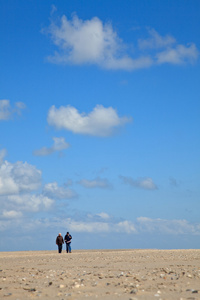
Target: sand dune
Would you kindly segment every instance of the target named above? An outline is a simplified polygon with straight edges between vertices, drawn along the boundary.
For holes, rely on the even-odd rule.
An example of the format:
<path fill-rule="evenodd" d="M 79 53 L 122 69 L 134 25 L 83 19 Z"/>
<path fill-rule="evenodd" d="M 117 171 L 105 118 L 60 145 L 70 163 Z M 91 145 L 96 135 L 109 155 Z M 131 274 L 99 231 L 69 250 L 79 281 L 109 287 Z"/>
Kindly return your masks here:
<path fill-rule="evenodd" d="M 87 250 L 77 250 L 70 254 L 65 253 L 59 254 L 55 251 L 36 251 L 14 252 L 0 252 L 0 299 L 48 299 L 123 299 L 127 300 L 146 299 L 200 299 L 200 250 Z"/>

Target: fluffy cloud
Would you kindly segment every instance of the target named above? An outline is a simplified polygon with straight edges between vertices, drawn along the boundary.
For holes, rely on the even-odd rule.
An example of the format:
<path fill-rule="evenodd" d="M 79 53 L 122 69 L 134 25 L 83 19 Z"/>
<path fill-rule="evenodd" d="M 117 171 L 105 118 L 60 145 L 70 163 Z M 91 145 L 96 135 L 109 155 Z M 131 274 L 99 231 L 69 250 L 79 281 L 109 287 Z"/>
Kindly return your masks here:
<path fill-rule="evenodd" d="M 4 161 L 0 166 L 0 195 L 3 195 L 18 194 L 21 192 L 26 192 L 35 190 L 39 188 L 41 184 L 41 171 L 36 169 L 35 167 L 25 162 L 26 163 L 20 162 L 20 161 L 13 164 L 8 162 L 9 161 Z"/>
<path fill-rule="evenodd" d="M 11 118 L 15 113 L 19 115 L 21 114 L 21 110 L 25 108 L 25 104 L 22 102 L 16 102 L 14 106 L 15 107 L 12 107 L 9 100 L 0 100 L 0 120 L 7 120 Z"/>
<path fill-rule="evenodd" d="M 157 63 L 160 64 L 167 63 L 176 64 L 180 64 L 188 62 L 191 63 L 195 62 L 198 56 L 198 50 L 197 50 L 195 45 L 193 44 L 189 45 L 191 46 L 186 47 L 182 45 L 178 45 L 174 48 L 170 48 L 163 51 L 159 53 L 157 53 Z"/>
<path fill-rule="evenodd" d="M 48 196 L 54 199 L 69 199 L 73 198 L 77 196 L 76 193 L 72 190 L 63 186 L 58 186 L 57 182 L 52 182 L 54 183 L 49 183 L 44 186 L 43 193 Z"/>
<path fill-rule="evenodd" d="M 11 219 L 20 218 L 22 217 L 22 213 L 18 211 L 13 210 L 9 210 L 9 211 L 4 210 L 2 214 L 2 217 L 6 219 Z"/>
<path fill-rule="evenodd" d="M 120 176 L 119 177 L 123 182 L 124 183 L 136 188 L 139 188 L 147 190 L 156 190 L 157 188 L 157 187 L 153 181 L 152 178 L 149 177 L 139 178 L 135 180 L 130 177 Z"/>
<path fill-rule="evenodd" d="M 81 185 L 87 188 L 110 188 L 111 186 L 111 184 L 107 181 L 109 180 L 105 179 L 97 177 L 98 178 L 96 178 L 92 180 L 83 179 L 78 182 Z"/>
<path fill-rule="evenodd" d="M 37 194 L 21 194 L 19 195 L 10 195 L 6 198 L 8 202 L 7 205 L 9 205 L 9 207 L 17 208 L 19 211 L 32 212 L 37 212 L 49 210 L 52 206 L 54 202 L 52 199 L 44 195 L 40 194 L 36 195 Z"/>
<path fill-rule="evenodd" d="M 72 133 L 86 134 L 96 136 L 107 136 L 111 135 L 116 128 L 125 124 L 126 123 L 131 121 L 131 118 L 123 117 L 120 118 L 115 110 L 111 107 L 106 108 L 101 105 L 97 105 L 93 110 L 93 111 L 88 114 L 83 113 L 79 113 L 77 109 L 71 106 L 62 106 L 57 109 L 54 105 L 49 109 L 48 116 L 48 121 L 49 125 L 56 127 L 58 129 L 64 129 L 74 132 Z"/>
<path fill-rule="evenodd" d="M 158 64 L 168 63 L 175 64 L 192 63 L 196 61 L 198 57 L 199 53 L 199 52 L 196 47 L 195 44 L 192 43 L 185 46 L 177 43 L 174 37 L 167 35 L 163 37 L 158 34 L 154 29 L 150 29 L 149 32 L 150 37 L 145 40 L 141 39 L 138 41 L 139 47 L 139 48 L 143 50 L 156 49 L 156 52 L 154 53 L 155 57 L 155 63 Z"/>
<path fill-rule="evenodd" d="M 130 47 L 124 44 L 113 29 L 111 24 L 109 23 L 104 24 L 99 18 L 95 17 L 90 20 L 83 21 L 74 15 L 70 21 L 65 15 L 60 18 L 58 24 L 52 21 L 47 31 L 50 35 L 53 42 L 56 46 L 57 50 L 54 55 L 49 57 L 49 61 L 54 63 L 71 64 L 95 64 L 103 68 L 111 69 L 132 70 L 149 67 L 154 64 L 169 63 L 178 64 L 186 62 L 191 62 L 197 59 L 198 55 L 198 51 L 195 45 L 193 44 L 186 46 L 177 43 L 174 37 L 167 35 L 163 37 L 160 35 L 153 29 L 148 30 L 149 37 L 146 39 L 139 38 L 138 43 L 138 48 L 136 45 L 135 48 L 134 57 L 128 53 Z M 163 51 L 159 52 L 162 47 Z"/>
<path fill-rule="evenodd" d="M 102 67 L 110 69 L 126 69 L 130 70 L 151 65 L 151 60 L 147 57 L 141 57 L 136 60 L 129 57 L 124 51 L 125 46 L 123 44 L 121 40 L 113 30 L 111 23 L 103 24 L 101 20 L 96 17 L 89 20 L 84 21 L 75 16 L 69 21 L 65 15 L 60 20 L 59 24 L 52 22 L 48 29 L 48 31 L 54 43 L 58 48 L 60 52 L 55 52 L 54 56 L 49 57 L 50 61 L 55 63 L 78 64 L 96 64 Z"/>
<path fill-rule="evenodd" d="M 2 218 L 18 218 L 22 216 L 22 211 L 28 211 L 35 212 L 44 210 L 48 210 L 52 205 L 54 201 L 45 195 L 39 194 L 32 194 L 36 191 L 41 187 L 41 171 L 35 168 L 36 167 L 25 162 L 25 163 L 19 161 L 13 164 L 7 161 L 2 161 L 0 165 L 0 199 L 1 209 L 3 209 L 2 214 Z"/>
<path fill-rule="evenodd" d="M 29 213 L 37 213 L 50 210 L 56 203 L 56 200 L 61 199 L 70 199 L 76 196 L 76 193 L 70 189 L 66 187 L 59 187 L 56 182 L 47 184 L 43 187 L 43 191 L 41 191 L 42 186 L 42 182 L 41 171 L 36 168 L 35 166 L 31 165 L 26 162 L 24 163 L 19 161 L 15 163 L 11 163 L 5 160 L 4 162 L 4 157 L 6 153 L 6 149 L 0 150 L 0 218 L 9 220 L 14 219 L 19 219 L 28 214 Z M 60 146 L 57 147 L 60 149 Z"/>
<path fill-rule="evenodd" d="M 46 148 L 48 147 L 42 147 L 41 149 L 37 150 L 36 150 L 32 153 L 36 156 L 46 156 L 51 154 L 57 151 L 61 151 L 70 147 L 70 144 L 65 141 L 65 138 L 61 137 L 54 137 L 53 139 L 54 143 L 52 147 Z"/>

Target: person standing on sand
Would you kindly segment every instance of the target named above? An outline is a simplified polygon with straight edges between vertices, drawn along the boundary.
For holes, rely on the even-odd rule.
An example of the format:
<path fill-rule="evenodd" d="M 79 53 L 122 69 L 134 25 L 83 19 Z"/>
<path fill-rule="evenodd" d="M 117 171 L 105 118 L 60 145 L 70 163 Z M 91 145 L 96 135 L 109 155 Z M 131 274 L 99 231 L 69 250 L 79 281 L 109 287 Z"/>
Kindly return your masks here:
<path fill-rule="evenodd" d="M 62 246 L 64 243 L 63 237 L 62 236 L 60 232 L 56 239 L 56 243 L 58 246 L 58 252 L 61 253 L 62 251 Z"/>
<path fill-rule="evenodd" d="M 68 252 L 71 253 L 71 241 L 72 237 L 69 233 L 68 231 L 65 236 L 66 250 L 67 254 Z"/>

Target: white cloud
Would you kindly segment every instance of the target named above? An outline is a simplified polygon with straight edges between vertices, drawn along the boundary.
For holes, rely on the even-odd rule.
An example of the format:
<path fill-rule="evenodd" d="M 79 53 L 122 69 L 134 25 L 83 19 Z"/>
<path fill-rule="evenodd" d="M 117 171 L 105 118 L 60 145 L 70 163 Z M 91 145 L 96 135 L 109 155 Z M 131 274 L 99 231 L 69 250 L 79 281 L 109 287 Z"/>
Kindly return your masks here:
<path fill-rule="evenodd" d="M 197 60 L 199 53 L 195 45 L 193 44 L 192 44 L 187 47 L 183 45 L 177 45 L 176 47 L 172 48 L 168 48 L 165 50 L 161 52 L 156 55 L 158 64 L 168 63 L 175 64 L 181 64 L 189 62 L 189 63 L 193 63 Z"/>
<path fill-rule="evenodd" d="M 6 153 L 5 149 L 2 150 L 0 150 L 0 221 L 0 230 L 4 231 L 10 228 L 16 229 L 15 226 L 23 227 L 30 228 L 30 222 L 32 222 L 31 228 L 34 230 L 34 224 L 38 224 L 38 216 L 41 212 L 46 213 L 56 207 L 56 200 L 63 199 L 70 199 L 76 196 L 76 193 L 67 187 L 59 187 L 56 182 L 47 184 L 42 188 L 42 184 L 41 171 L 34 166 L 29 164 L 26 162 L 24 163 L 19 161 L 15 163 L 11 163 L 3 160 Z M 58 149 L 62 148 L 58 142 L 57 147 Z M 13 218 L 15 221 L 13 224 Z"/>
<path fill-rule="evenodd" d="M 35 166 L 31 165 L 26 162 L 24 163 L 19 161 L 13 164 L 7 161 L 2 161 L 0 168 L 0 206 L 2 211 L 2 216 L 9 218 L 13 217 L 18 218 L 22 216 L 21 211 L 27 211 L 36 212 L 42 210 L 48 210 L 53 205 L 54 201 L 45 195 L 39 194 L 37 195 L 32 193 L 38 191 L 41 186 L 41 171 L 36 168 Z M 2 158 L 6 152 L 1 150 L 1 155 L 3 151 Z"/>
<path fill-rule="evenodd" d="M 5 100 L 0 100 L 0 120 L 9 120 L 13 115 L 13 114 L 17 113 L 19 115 L 21 114 L 21 110 L 25 108 L 26 107 L 24 103 L 22 102 L 16 102 L 14 107 L 12 107 L 9 100 L 3 99 Z"/>
<path fill-rule="evenodd" d="M 134 223 L 130 221 L 125 220 L 125 221 L 120 222 L 115 225 L 116 226 L 116 230 L 117 232 L 132 233 L 137 233 L 137 230 Z"/>
<path fill-rule="evenodd" d="M 86 188 L 110 188 L 111 186 L 111 185 L 108 181 L 108 180 L 104 178 L 100 178 L 98 177 L 92 180 L 83 179 L 78 182 L 78 183 Z"/>
<path fill-rule="evenodd" d="M 66 16 L 63 16 L 60 20 L 60 24 L 56 24 L 52 22 L 47 31 L 49 32 L 54 43 L 58 48 L 59 51 L 55 52 L 54 56 L 50 56 L 49 60 L 54 63 L 75 64 L 96 64 L 103 68 L 112 69 L 133 70 L 139 68 L 147 67 L 152 64 L 152 60 L 147 56 L 143 57 L 139 57 L 136 59 L 132 59 L 125 51 L 126 47 L 113 29 L 110 23 L 103 24 L 101 20 L 95 17 L 90 20 L 83 21 L 76 16 L 73 17 L 72 20 L 68 20 Z"/>
<path fill-rule="evenodd" d="M 54 203 L 54 200 L 50 198 L 45 195 L 39 194 L 40 195 L 32 194 L 21 194 L 19 195 L 9 195 L 7 198 L 8 203 L 9 201 L 9 207 L 16 207 L 20 210 L 24 211 L 33 212 L 45 211 L 50 209 Z"/>
<path fill-rule="evenodd" d="M 183 235 L 185 234 L 200 235 L 200 224 L 192 224 L 190 223 L 186 220 L 180 220 L 174 219 L 176 220 L 157 219 L 154 219 L 143 217 L 141 217 L 136 219 L 138 223 L 137 225 L 138 231 L 143 232 L 155 233 L 168 234 L 179 235 L 177 234 Z"/>
<path fill-rule="evenodd" d="M 103 212 L 102 212 L 98 214 L 95 214 L 103 219 L 109 219 L 110 217 L 107 213 Z"/>
<path fill-rule="evenodd" d="M 65 138 L 61 137 L 54 137 L 53 139 L 54 143 L 52 147 L 42 147 L 41 149 L 37 150 L 36 150 L 32 153 L 36 156 L 46 156 L 51 154 L 57 151 L 61 151 L 70 147 L 70 144 L 65 141 Z"/>
<path fill-rule="evenodd" d="M 89 215 L 89 218 L 85 220 L 79 221 L 69 218 L 66 220 L 64 220 L 62 226 L 69 228 L 70 231 L 79 232 L 84 232 L 93 233 L 97 232 L 112 233 L 119 233 L 121 232 L 127 234 L 151 234 L 184 235 L 188 234 L 195 235 L 200 235 L 200 224 L 194 224 L 190 223 L 186 220 L 177 220 L 153 219 L 142 217 L 137 218 L 136 223 L 129 220 L 118 221 L 112 218 L 98 219 L 96 218 L 99 214 L 94 215 Z"/>
<path fill-rule="evenodd" d="M 118 219 L 114 218 L 105 212 L 100 212 L 102 213 L 93 214 L 89 214 L 81 219 L 77 220 L 70 218 L 66 219 L 62 225 L 63 226 L 69 228 L 70 231 L 79 232 L 84 232 L 93 233 L 97 232 L 106 233 L 119 233 L 121 232 L 129 234 L 132 233 L 137 233 L 137 231 L 134 223 L 130 221 L 126 220 L 119 221 Z"/>
<path fill-rule="evenodd" d="M 11 219 L 20 218 L 22 217 L 22 213 L 18 211 L 13 210 L 9 210 L 9 211 L 4 210 L 2 214 L 2 217 L 7 219 Z"/>
<path fill-rule="evenodd" d="M 25 162 L 25 163 L 19 161 L 13 164 L 8 162 L 9 161 L 4 161 L 0 166 L 0 195 L 4 195 L 17 194 L 21 192 L 33 191 L 39 188 L 41 184 L 41 171 L 36 169 L 35 167 Z"/>
<path fill-rule="evenodd" d="M 139 178 L 135 180 L 130 177 L 120 176 L 119 177 L 123 182 L 124 183 L 136 188 L 139 188 L 147 190 L 156 190 L 157 188 L 157 187 L 153 181 L 152 178 L 148 177 Z"/>
<path fill-rule="evenodd" d="M 60 186 L 58 186 L 57 182 L 52 182 L 54 183 L 49 183 L 44 186 L 43 193 L 48 196 L 54 199 L 69 199 L 73 198 L 77 196 L 75 192 L 72 190 L 68 188 Z"/>
<path fill-rule="evenodd" d="M 119 233 L 119 232 L 131 234 L 129 233 L 136 233 L 136 231 L 135 227 L 133 223 L 129 221 L 117 222 L 106 222 L 96 221 L 91 222 L 83 221 L 76 221 L 69 218 L 66 221 L 68 227 L 70 231 L 79 232 L 98 233 Z"/>
<path fill-rule="evenodd" d="M 67 224 L 70 231 L 79 232 L 87 232 L 91 233 L 96 232 L 96 233 L 103 232 L 108 232 L 110 231 L 110 227 L 108 223 L 100 222 L 90 222 L 76 221 L 69 219 L 67 219 Z"/>
<path fill-rule="evenodd" d="M 29 218 L 23 217 L 20 211 L 21 207 L 17 209 L 4 209 L 2 214 L 0 216 L 0 232 L 11 230 L 16 232 L 20 232 L 21 236 L 31 231 L 36 242 L 38 237 L 37 233 L 41 228 L 46 235 L 50 232 L 61 231 L 61 232 L 67 230 L 73 233 L 82 233 L 86 238 L 88 234 L 98 234 L 102 233 L 107 238 L 112 238 L 113 235 L 124 234 L 141 236 L 152 235 L 159 237 L 160 235 L 164 236 L 179 236 L 180 240 L 182 236 L 200 236 L 200 223 L 191 223 L 186 220 L 179 220 L 153 219 L 145 217 L 138 217 L 135 222 L 128 220 L 119 220 L 110 216 L 104 212 L 95 214 L 95 215 L 90 214 L 83 217 L 80 216 L 63 218 L 58 215 L 50 218 L 46 215 L 46 218 L 38 218 L 29 214 Z M 42 206 L 43 210 L 45 210 L 44 203 L 38 200 L 39 204 L 35 206 L 35 211 L 40 211 Z M 33 212 L 34 210 L 31 210 L 31 201 L 28 206 L 23 208 L 23 212 L 29 211 Z M 13 218 L 15 221 L 13 224 Z"/>
<path fill-rule="evenodd" d="M 161 36 L 156 30 L 152 29 L 148 30 L 149 37 L 146 39 L 140 38 L 138 41 L 138 48 L 135 46 L 134 56 L 129 54 L 131 46 L 125 45 L 113 29 L 110 23 L 103 23 L 99 18 L 95 17 L 90 20 L 81 20 L 75 14 L 70 21 L 65 15 L 58 20 L 60 21 L 56 23 L 52 21 L 46 32 L 50 34 L 51 38 L 57 49 L 53 56 L 48 57 L 49 62 L 65 64 L 75 64 L 79 65 L 84 64 L 95 64 L 103 68 L 116 70 L 118 69 L 131 71 L 132 70 L 149 67 L 155 64 L 168 63 L 178 63 L 191 62 L 197 59 L 198 55 L 198 51 L 194 44 L 187 47 L 177 43 L 176 39 L 170 35 Z M 158 49 L 163 48 L 163 52 L 158 53 Z"/>
<path fill-rule="evenodd" d="M 77 109 L 71 106 L 65 106 L 67 107 L 62 106 L 57 109 L 54 105 L 49 109 L 48 116 L 48 121 L 49 125 L 56 127 L 58 129 L 65 129 L 73 132 L 74 133 L 91 135 L 96 136 L 107 136 L 111 135 L 116 128 L 125 124 L 126 123 L 131 121 L 131 118 L 123 117 L 120 118 L 117 114 L 116 110 L 111 107 L 106 108 L 101 105 L 97 105 L 93 110 L 93 111 L 88 114 L 83 113 L 79 113 Z"/>

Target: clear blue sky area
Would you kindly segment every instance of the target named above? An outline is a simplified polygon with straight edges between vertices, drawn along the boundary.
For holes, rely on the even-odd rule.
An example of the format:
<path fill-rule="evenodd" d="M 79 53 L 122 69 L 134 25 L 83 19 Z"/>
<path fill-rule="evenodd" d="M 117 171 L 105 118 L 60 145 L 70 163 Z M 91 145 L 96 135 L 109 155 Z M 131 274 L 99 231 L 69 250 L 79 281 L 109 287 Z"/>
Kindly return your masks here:
<path fill-rule="evenodd" d="M 64 236 L 68 230 L 72 235 L 72 249 L 151 248 L 167 249 L 174 248 L 200 248 L 200 136 L 199 132 L 200 124 L 200 0 L 159 0 L 155 1 L 143 0 L 61 0 L 50 1 L 32 0 L 0 0 L 0 8 L 0 198 L 0 251 L 56 249 L 55 240 L 60 231 Z"/>

